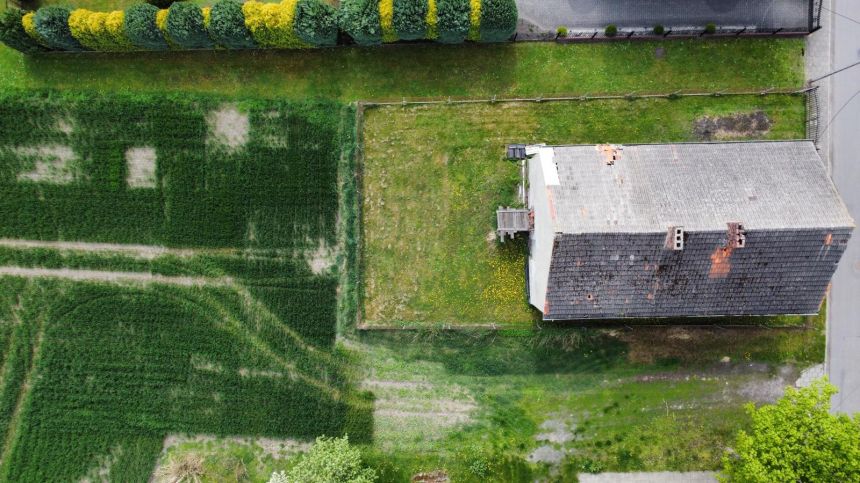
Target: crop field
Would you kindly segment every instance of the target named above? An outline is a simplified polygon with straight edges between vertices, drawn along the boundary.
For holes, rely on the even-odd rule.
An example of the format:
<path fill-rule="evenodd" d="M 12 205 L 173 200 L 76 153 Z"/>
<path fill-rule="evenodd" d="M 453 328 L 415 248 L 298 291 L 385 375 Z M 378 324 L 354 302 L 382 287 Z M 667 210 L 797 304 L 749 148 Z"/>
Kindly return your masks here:
<path fill-rule="evenodd" d="M 175 433 L 259 436 L 308 439 L 320 434 L 349 434 L 358 442 L 370 440 L 372 428 L 371 402 L 349 383 L 335 349 L 338 168 L 352 153 L 353 110 L 334 103 L 291 103 L 272 101 L 226 101 L 207 97 L 61 95 L 53 92 L 10 93 L 0 98 L 0 200 L 4 221 L 0 236 L 0 345 L 3 349 L 0 389 L 0 479 L 7 481 L 61 481 L 108 478 L 113 481 L 145 481 L 150 475 L 166 436 Z"/>
<path fill-rule="evenodd" d="M 676 99 L 672 100 L 637 100 L 371 108 L 365 117 L 362 208 L 363 224 L 364 323 L 368 326 L 487 325 L 529 327 L 538 315 L 525 301 L 525 244 L 519 241 L 499 243 L 495 233 L 495 211 L 498 206 L 513 206 L 517 201 L 517 186 L 521 179 L 519 165 L 504 159 L 505 145 L 512 142 L 566 144 L 690 141 L 701 139 L 702 126 L 718 118 L 733 120 L 744 114 L 759 113 L 769 120 L 757 129 L 747 126 L 718 134 L 725 139 L 767 138 L 771 139 L 804 138 L 805 109 L 803 96 L 766 96 Z"/>

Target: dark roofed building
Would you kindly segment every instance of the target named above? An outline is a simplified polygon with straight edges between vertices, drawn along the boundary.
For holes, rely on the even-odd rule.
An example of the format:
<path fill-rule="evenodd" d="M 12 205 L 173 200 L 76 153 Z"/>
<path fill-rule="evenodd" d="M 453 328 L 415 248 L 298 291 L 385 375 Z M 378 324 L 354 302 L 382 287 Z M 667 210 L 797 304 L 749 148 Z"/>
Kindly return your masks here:
<path fill-rule="evenodd" d="M 528 146 L 529 207 L 534 219 L 530 233 L 529 300 L 549 320 L 600 318 L 794 314 L 816 314 L 855 225 L 810 141 L 770 142 L 699 143 L 651 145 Z"/>

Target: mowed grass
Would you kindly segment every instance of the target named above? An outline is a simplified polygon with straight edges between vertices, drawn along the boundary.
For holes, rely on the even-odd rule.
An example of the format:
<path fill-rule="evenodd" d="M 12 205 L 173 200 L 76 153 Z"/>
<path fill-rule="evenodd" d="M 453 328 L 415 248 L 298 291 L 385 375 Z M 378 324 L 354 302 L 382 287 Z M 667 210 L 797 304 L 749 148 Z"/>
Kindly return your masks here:
<path fill-rule="evenodd" d="M 28 57 L 0 45 L 0 89 L 44 87 L 81 90 L 149 92 L 201 92 L 270 98 L 306 99 L 319 97 L 344 101 L 436 97 L 544 96 L 563 94 L 651 92 L 665 93 L 680 89 L 699 90 L 793 88 L 803 85 L 803 40 L 744 39 L 728 40 L 614 43 L 563 45 L 551 43 L 524 43 L 497 45 L 396 45 L 370 48 L 348 47 L 302 51 L 180 52 L 117 54 L 53 54 Z M 659 59 L 656 53 L 658 47 L 665 52 Z"/>
<path fill-rule="evenodd" d="M 0 100 L 4 115 L 0 120 L 0 212 L 4 218 L 0 238 L 78 243 L 38 248 L 3 246 L 0 265 L 7 275 L 0 276 L 0 339 L 3 349 L 0 391 L 0 481 L 148 480 L 167 434 L 181 433 L 311 439 L 318 435 L 348 434 L 358 442 L 372 438 L 372 404 L 352 386 L 335 347 L 337 294 L 336 245 L 338 165 L 353 155 L 354 111 L 336 103 L 226 100 L 203 96 L 117 96 L 60 94 L 53 92 L 7 93 Z M 22 267 L 44 271 L 60 268 L 94 270 L 90 282 L 45 278 L 19 272 Z M 96 276 L 117 272 L 191 277 L 191 282 L 142 283 Z M 184 246 L 160 255 L 156 246 Z M 81 242 L 110 242 L 108 249 Z M 123 250 L 130 243 L 150 246 Z"/>
<path fill-rule="evenodd" d="M 525 245 L 521 242 L 498 243 L 494 233 L 496 207 L 516 204 L 520 165 L 504 159 L 506 143 L 546 143 L 551 144 L 669 142 L 694 140 L 693 123 L 702 116 L 717 116 L 761 110 L 774 122 L 766 137 L 773 139 L 804 137 L 804 98 L 799 96 L 752 96 L 666 100 L 605 101 L 372 108 L 365 114 L 362 211 L 363 227 L 364 321 L 367 325 L 406 326 L 497 324 L 503 326 L 529 326 L 540 314 L 527 306 L 525 294 Z"/>

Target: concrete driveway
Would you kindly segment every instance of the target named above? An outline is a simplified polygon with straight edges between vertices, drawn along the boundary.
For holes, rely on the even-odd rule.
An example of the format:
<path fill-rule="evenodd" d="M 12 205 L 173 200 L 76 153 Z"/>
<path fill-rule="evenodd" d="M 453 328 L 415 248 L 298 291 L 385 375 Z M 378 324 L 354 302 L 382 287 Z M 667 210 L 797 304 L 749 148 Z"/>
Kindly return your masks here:
<path fill-rule="evenodd" d="M 829 308 L 827 370 L 831 381 L 840 388 L 840 393 L 833 398 L 833 410 L 848 413 L 860 413 L 860 230 L 855 230 L 853 237 L 834 277 Z M 860 222 L 860 65 L 836 75 L 832 79 L 831 117 L 836 116 L 829 128 L 832 140 L 831 160 L 832 164 L 832 176 L 856 222 Z M 860 60 L 860 0 L 834 0 L 832 10 L 842 15 L 832 17 L 833 53 L 833 68 L 839 68 Z"/>
<path fill-rule="evenodd" d="M 712 21 L 718 26 L 797 29 L 807 29 L 809 0 L 517 0 L 520 18 L 542 30 L 554 32 L 559 25 L 574 29 L 595 29 L 602 30 L 612 22 L 621 28 L 638 27 L 650 28 L 659 23 L 667 27 L 703 26 Z"/>

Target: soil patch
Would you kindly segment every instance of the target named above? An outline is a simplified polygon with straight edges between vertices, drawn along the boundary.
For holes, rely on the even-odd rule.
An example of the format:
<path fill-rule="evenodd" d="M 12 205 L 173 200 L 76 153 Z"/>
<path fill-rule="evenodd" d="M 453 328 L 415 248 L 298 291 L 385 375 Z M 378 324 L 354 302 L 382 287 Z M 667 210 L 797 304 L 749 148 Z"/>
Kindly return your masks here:
<path fill-rule="evenodd" d="M 727 116 L 705 116 L 696 120 L 694 124 L 694 134 L 697 139 L 705 141 L 747 138 L 760 138 L 767 134 L 772 126 L 772 122 L 764 112 L 759 110 L 751 113 L 739 113 Z"/>
<path fill-rule="evenodd" d="M 25 167 L 32 168 L 22 172 L 17 177 L 18 181 L 25 181 L 55 184 L 69 184 L 75 181 L 79 176 L 75 163 L 77 156 L 70 146 L 63 145 L 45 145 L 32 147 L 17 147 L 12 150 L 23 159 Z"/>
<path fill-rule="evenodd" d="M 156 152 L 154 148 L 150 147 L 134 147 L 128 149 L 125 154 L 125 158 L 127 166 L 127 183 L 130 188 L 154 188 L 156 185 Z"/>
<path fill-rule="evenodd" d="M 207 119 L 210 129 L 209 142 L 214 145 L 226 148 L 228 151 L 233 152 L 239 150 L 247 143 L 250 129 L 250 124 L 248 115 L 239 111 L 235 105 L 229 104 L 224 104 L 217 110 L 210 112 Z"/>
<path fill-rule="evenodd" d="M 411 479 L 411 483 L 447 483 L 451 481 L 447 473 L 443 470 L 436 470 L 436 471 L 421 473 L 414 475 Z"/>

